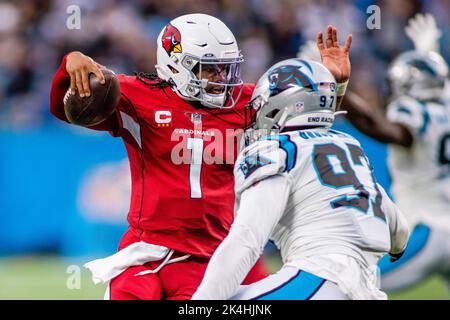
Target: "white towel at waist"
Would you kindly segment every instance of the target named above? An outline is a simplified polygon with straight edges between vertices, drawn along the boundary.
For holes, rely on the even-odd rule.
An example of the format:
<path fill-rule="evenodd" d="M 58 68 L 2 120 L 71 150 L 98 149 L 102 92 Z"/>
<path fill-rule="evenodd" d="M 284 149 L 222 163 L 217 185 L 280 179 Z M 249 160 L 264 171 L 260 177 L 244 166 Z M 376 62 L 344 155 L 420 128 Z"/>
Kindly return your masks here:
<path fill-rule="evenodd" d="M 169 260 L 174 251 L 166 247 L 150 244 L 142 241 L 131 244 L 127 247 L 108 257 L 91 261 L 83 265 L 92 272 L 92 279 L 95 284 L 101 283 L 105 283 L 116 277 L 126 270 L 129 267 L 138 265 L 142 265 L 148 262 L 153 261 L 164 260 L 155 270 L 147 270 L 137 274 L 135 276 L 158 272 L 164 265 L 186 259 L 190 256 L 186 255 L 170 260 Z"/>

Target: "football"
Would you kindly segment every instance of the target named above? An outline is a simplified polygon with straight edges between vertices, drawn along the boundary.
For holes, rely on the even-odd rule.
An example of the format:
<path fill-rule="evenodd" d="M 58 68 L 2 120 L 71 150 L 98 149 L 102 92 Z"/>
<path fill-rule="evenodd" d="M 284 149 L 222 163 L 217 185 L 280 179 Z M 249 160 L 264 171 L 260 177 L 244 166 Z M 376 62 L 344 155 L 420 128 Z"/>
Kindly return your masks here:
<path fill-rule="evenodd" d="M 71 94 L 70 87 L 64 98 L 64 108 L 66 116 L 70 123 L 82 126 L 93 126 L 100 123 L 109 117 L 113 113 L 120 98 L 120 83 L 115 73 L 109 69 L 104 68 L 100 69 L 103 73 L 105 78 L 105 84 L 101 84 L 98 78 L 92 72 L 89 79 L 91 96 L 81 98 L 77 90 L 76 94 Z"/>

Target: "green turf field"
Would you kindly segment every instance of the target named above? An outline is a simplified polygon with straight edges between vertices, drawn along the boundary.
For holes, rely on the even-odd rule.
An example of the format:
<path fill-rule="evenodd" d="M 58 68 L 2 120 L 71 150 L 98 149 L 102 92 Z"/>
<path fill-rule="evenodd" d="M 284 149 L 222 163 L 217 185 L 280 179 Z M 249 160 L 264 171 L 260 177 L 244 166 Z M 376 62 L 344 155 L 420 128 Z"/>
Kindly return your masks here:
<path fill-rule="evenodd" d="M 90 299 L 102 299 L 105 288 L 104 284 L 95 286 L 91 281 L 89 272 L 81 266 L 85 261 L 78 261 L 62 260 L 56 257 L 38 257 L 10 258 L 4 258 L 0 259 L 0 299 Z M 390 295 L 390 299 L 450 299 L 443 282 L 438 277 L 432 277 L 421 284 L 407 291 Z M 77 281 L 73 276 L 74 273 L 68 274 L 66 269 L 71 265 L 79 265 L 81 270 L 80 279 L 80 289 L 67 289 L 67 281 L 71 285 L 76 285 Z M 271 268 L 277 269 L 277 262 L 271 262 Z"/>

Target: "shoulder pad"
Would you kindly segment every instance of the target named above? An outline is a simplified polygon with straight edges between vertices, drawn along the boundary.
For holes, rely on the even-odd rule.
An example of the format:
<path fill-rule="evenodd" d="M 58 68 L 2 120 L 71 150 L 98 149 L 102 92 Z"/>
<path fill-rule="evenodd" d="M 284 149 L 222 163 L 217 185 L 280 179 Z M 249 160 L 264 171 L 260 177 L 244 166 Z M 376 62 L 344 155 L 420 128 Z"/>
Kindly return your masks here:
<path fill-rule="evenodd" d="M 237 159 L 234 171 L 235 177 L 235 188 L 236 194 L 239 194 L 254 184 L 271 176 L 282 173 L 286 171 L 286 164 L 287 154 L 280 147 L 279 141 L 275 140 L 263 140 L 256 142 L 242 150 Z"/>

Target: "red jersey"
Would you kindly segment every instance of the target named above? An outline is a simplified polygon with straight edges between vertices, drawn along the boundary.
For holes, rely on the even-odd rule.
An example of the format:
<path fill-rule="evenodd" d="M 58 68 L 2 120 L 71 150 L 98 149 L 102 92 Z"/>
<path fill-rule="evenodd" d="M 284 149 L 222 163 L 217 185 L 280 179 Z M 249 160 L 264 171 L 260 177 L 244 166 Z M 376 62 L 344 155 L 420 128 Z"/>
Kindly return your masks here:
<path fill-rule="evenodd" d="M 114 115 L 92 129 L 110 131 L 112 135 L 122 138 L 126 147 L 131 168 L 132 182 L 131 204 L 128 219 L 130 226 L 128 232 L 121 244 L 122 248 L 135 241 L 141 241 L 166 247 L 196 256 L 209 258 L 228 232 L 234 217 L 234 186 L 233 167 L 237 152 L 237 139 L 232 134 L 235 129 L 244 129 L 244 107 L 249 101 L 255 85 L 248 84 L 244 85 L 242 95 L 233 109 L 225 109 L 197 108 L 182 99 L 170 88 L 151 87 L 134 76 L 119 75 L 121 90 L 121 98 Z M 53 81 L 51 96 L 51 112 L 62 120 L 67 121 L 64 113 L 63 98 L 69 86 L 69 76 L 65 69 L 65 58 Z"/>

